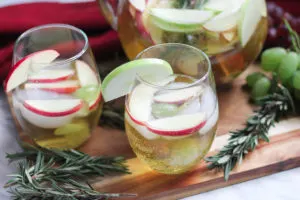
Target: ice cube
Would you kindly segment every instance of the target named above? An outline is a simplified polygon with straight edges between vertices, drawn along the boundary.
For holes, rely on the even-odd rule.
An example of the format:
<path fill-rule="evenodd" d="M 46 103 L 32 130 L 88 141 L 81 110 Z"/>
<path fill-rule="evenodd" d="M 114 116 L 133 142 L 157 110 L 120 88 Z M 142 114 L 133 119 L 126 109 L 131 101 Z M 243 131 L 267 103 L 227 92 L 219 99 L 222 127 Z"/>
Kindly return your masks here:
<path fill-rule="evenodd" d="M 60 99 L 72 99 L 75 98 L 70 95 L 62 94 L 54 92 L 37 89 L 16 89 L 14 96 L 15 97 L 20 101 L 29 100 L 41 100 Z"/>
<path fill-rule="evenodd" d="M 208 86 L 206 86 L 202 95 L 200 102 L 201 105 L 200 110 L 201 111 L 206 113 L 207 118 L 210 118 L 214 112 L 216 108 L 217 104 L 217 99 L 215 94 L 212 88 Z"/>

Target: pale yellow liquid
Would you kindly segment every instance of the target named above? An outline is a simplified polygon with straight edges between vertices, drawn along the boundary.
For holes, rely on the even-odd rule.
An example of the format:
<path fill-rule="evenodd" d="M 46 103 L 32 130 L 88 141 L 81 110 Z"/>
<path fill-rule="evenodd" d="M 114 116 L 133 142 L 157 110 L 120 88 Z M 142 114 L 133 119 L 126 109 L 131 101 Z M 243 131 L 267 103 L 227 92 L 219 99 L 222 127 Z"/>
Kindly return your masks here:
<path fill-rule="evenodd" d="M 125 123 L 126 132 L 131 146 L 133 150 L 139 159 L 146 163 L 152 169 L 161 173 L 168 174 L 179 174 L 185 172 L 189 170 L 194 166 L 206 155 L 210 148 L 214 138 L 216 132 L 217 124 L 210 130 L 204 135 L 200 135 L 198 132 L 192 133 L 188 136 L 182 137 L 179 139 L 167 139 L 161 138 L 153 140 L 149 140 L 143 137 L 128 121 L 128 116 L 126 112 Z"/>

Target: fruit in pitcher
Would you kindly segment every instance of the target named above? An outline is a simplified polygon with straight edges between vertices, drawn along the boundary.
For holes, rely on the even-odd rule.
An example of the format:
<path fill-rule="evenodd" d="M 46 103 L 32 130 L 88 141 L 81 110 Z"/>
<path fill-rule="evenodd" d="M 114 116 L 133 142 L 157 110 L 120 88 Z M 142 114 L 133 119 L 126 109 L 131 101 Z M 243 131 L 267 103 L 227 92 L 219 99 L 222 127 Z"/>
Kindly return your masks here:
<path fill-rule="evenodd" d="M 4 85 L 5 87 L 5 91 L 8 92 L 12 91 L 14 89 L 23 83 L 27 81 L 29 72 L 32 70 L 37 71 L 44 67 L 48 64 L 55 60 L 59 55 L 58 51 L 52 50 L 46 50 L 42 51 L 36 52 L 25 57 L 19 61 L 13 66 L 8 75 Z"/>
<path fill-rule="evenodd" d="M 242 5 L 241 15 L 242 13 L 241 19 L 238 30 L 239 35 L 242 47 L 246 46 L 252 36 L 257 28 L 258 25 L 261 19 L 262 16 L 263 18 L 266 14 L 264 8 L 265 10 L 265 4 L 264 0 L 246 0 L 243 6 Z"/>
<path fill-rule="evenodd" d="M 21 112 L 24 118 L 31 123 L 39 127 L 46 128 L 56 128 L 64 125 L 70 122 L 74 116 L 82 107 L 84 105 L 82 101 L 78 99 L 69 99 L 65 100 L 61 99 L 56 100 L 28 100 L 24 101 L 23 106 L 21 106 Z"/>
<path fill-rule="evenodd" d="M 184 9 L 179 9 L 163 8 L 165 9 L 158 8 L 154 8 L 150 10 L 150 14 L 152 22 L 163 30 L 174 32 L 191 32 L 198 31 L 204 28 L 201 26 L 212 17 L 213 17 L 214 13 L 211 11 L 198 10 Z"/>

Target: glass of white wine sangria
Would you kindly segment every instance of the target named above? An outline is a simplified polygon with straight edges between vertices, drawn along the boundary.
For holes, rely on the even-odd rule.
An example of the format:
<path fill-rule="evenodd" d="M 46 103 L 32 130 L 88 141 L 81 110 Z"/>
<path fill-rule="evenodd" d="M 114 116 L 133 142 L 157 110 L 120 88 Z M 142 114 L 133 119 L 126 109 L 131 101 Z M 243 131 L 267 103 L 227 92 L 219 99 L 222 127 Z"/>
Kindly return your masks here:
<path fill-rule="evenodd" d="M 217 95 L 216 96 L 214 77 L 211 68 L 211 64 L 205 53 L 198 49 L 189 45 L 170 43 L 153 46 L 140 53 L 135 60 L 127 63 L 117 68 L 106 77 L 103 83 L 103 94 L 105 100 L 110 100 L 120 96 L 126 94 L 125 110 L 125 122 L 126 132 L 130 144 L 137 157 L 143 161 L 154 170 L 166 174 L 177 174 L 185 172 L 189 170 L 199 162 L 206 154 L 209 150 L 215 136 L 219 114 Z"/>
<path fill-rule="evenodd" d="M 15 43 L 13 55 L 13 65 L 7 78 L 4 87 L 12 107 L 12 111 L 18 123 L 24 132 L 32 138 L 37 145 L 47 148 L 68 149 L 73 148 L 77 148 L 87 140 L 98 121 L 102 108 L 101 82 L 94 58 L 88 42 L 86 34 L 81 30 L 73 26 L 62 24 L 50 24 L 33 28 L 23 33 Z"/>

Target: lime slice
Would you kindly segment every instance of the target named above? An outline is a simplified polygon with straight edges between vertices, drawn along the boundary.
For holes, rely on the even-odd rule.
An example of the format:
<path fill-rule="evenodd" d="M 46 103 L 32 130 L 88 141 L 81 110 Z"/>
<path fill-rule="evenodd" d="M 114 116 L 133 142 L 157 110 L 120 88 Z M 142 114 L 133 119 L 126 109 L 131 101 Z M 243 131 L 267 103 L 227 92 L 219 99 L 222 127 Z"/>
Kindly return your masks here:
<path fill-rule="evenodd" d="M 157 26 L 163 30 L 174 32 L 191 32 L 198 31 L 202 29 L 202 24 L 214 16 L 214 12 L 212 11 L 199 10 L 185 9 L 180 9 L 160 8 L 154 8 L 150 10 L 150 16 L 153 23 Z"/>
<path fill-rule="evenodd" d="M 163 60 L 154 58 L 145 58 L 147 59 L 142 59 L 131 61 L 120 66 L 113 70 L 104 80 L 102 85 L 102 89 L 103 95 L 105 102 L 118 98 L 125 95 L 129 92 L 130 88 L 134 81 L 137 74 L 145 80 L 149 82 L 154 83 L 162 80 L 172 74 L 173 74 L 173 70 L 169 63 Z"/>
<path fill-rule="evenodd" d="M 246 46 L 246 45 L 255 32 L 259 23 L 261 19 L 265 14 L 265 13 L 261 12 L 265 9 L 265 5 L 264 0 L 246 0 L 246 1 L 243 6 L 241 12 L 241 20 L 238 29 L 239 36 L 241 43 L 242 47 Z"/>

